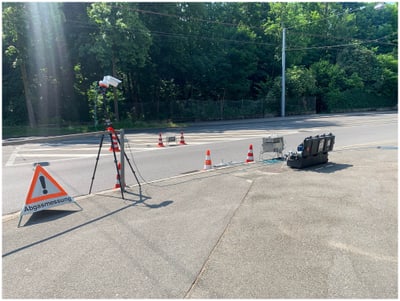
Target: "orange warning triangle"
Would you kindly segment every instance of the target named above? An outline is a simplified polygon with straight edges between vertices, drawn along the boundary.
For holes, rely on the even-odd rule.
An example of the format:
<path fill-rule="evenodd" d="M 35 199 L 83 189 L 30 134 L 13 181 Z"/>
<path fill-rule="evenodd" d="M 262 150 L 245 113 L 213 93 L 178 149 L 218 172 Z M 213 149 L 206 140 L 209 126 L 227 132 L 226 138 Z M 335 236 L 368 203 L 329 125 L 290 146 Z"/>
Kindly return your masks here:
<path fill-rule="evenodd" d="M 50 175 L 44 168 L 37 164 L 35 170 L 32 180 L 30 188 L 28 192 L 25 203 L 30 204 L 44 200 L 56 198 L 62 196 L 66 196 L 68 195 L 65 191 Z"/>

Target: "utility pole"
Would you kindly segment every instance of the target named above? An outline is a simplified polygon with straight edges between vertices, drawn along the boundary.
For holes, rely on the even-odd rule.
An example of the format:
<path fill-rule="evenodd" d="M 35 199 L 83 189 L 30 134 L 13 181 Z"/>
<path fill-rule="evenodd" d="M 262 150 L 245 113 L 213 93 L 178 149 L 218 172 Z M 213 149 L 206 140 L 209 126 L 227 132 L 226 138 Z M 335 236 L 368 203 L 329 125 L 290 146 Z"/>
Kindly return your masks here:
<path fill-rule="evenodd" d="M 283 28 L 282 35 L 282 82 L 281 101 L 281 117 L 285 117 L 285 79 L 286 59 L 285 51 L 286 47 L 286 28 Z"/>

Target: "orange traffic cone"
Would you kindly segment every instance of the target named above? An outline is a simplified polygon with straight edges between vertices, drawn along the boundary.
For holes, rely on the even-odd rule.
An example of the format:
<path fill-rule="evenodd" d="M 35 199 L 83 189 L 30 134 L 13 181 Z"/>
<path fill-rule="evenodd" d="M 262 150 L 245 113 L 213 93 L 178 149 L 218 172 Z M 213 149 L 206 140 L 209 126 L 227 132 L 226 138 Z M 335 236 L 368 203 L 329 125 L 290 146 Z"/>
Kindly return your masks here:
<path fill-rule="evenodd" d="M 254 162 L 253 150 L 253 146 L 254 145 L 250 144 L 248 154 L 247 156 L 246 163 Z"/>
<path fill-rule="evenodd" d="M 114 188 L 120 188 L 121 186 L 120 180 L 121 168 L 121 163 L 118 163 L 118 167 L 119 173 L 117 173 L 116 178 L 116 183 Z"/>
<path fill-rule="evenodd" d="M 210 154 L 210 150 L 207 150 L 205 159 L 204 168 L 202 169 L 207 170 L 212 169 L 212 163 Z"/>
<path fill-rule="evenodd" d="M 117 137 L 115 133 L 113 133 L 112 136 L 112 144 L 109 149 L 109 151 L 113 152 L 113 147 L 115 152 L 120 152 L 120 151 L 118 143 Z"/>
<path fill-rule="evenodd" d="M 164 146 L 163 142 L 162 137 L 160 132 L 159 137 L 158 147 L 164 147 Z"/>
<path fill-rule="evenodd" d="M 116 152 L 120 152 L 117 135 L 112 127 L 108 127 L 107 130 L 107 131 L 111 133 L 112 138 L 112 142 L 110 147 L 109 150 L 111 152 L 112 152 L 114 148 L 115 153 Z"/>
<path fill-rule="evenodd" d="M 183 134 L 183 132 L 181 132 L 180 143 L 180 145 L 186 145 Z"/>

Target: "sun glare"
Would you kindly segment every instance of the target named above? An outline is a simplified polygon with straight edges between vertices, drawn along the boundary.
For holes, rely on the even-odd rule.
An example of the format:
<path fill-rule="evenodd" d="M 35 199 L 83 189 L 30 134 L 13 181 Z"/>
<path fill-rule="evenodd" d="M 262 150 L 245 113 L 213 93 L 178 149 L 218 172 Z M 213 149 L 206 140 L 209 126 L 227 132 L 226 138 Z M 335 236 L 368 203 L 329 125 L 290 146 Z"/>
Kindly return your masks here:
<path fill-rule="evenodd" d="M 63 15 L 60 7 L 60 3 L 36 2 L 31 2 L 27 4 L 30 21 L 29 26 L 30 35 L 29 36 L 30 41 L 29 45 L 32 45 L 30 56 L 32 61 L 31 65 L 35 70 L 36 77 L 31 79 L 31 84 L 34 88 L 33 91 L 37 94 L 39 108 L 37 118 L 45 123 L 52 123 L 59 124 L 62 101 L 61 100 L 63 86 L 61 80 L 69 62 L 66 52 L 66 43 L 63 28 Z"/>

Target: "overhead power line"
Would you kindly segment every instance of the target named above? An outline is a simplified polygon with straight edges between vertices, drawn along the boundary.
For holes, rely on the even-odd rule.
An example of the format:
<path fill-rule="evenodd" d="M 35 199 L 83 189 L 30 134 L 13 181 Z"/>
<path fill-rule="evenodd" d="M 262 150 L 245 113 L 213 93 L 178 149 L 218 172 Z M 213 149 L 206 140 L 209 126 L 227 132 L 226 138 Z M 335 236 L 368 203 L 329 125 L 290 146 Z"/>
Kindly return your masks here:
<path fill-rule="evenodd" d="M 134 11 L 145 14 L 150 14 L 163 16 L 176 18 L 179 19 L 186 19 L 189 21 L 201 22 L 208 23 L 217 24 L 226 26 L 237 27 L 239 24 L 225 22 L 210 20 L 192 17 L 190 17 L 182 15 L 178 15 L 166 13 L 151 11 L 139 9 L 131 9 L 131 11 Z"/>
<path fill-rule="evenodd" d="M 347 13 L 353 13 L 359 11 L 360 11 L 366 8 L 366 6 L 361 6 L 361 7 L 354 9 L 344 10 L 344 11 L 340 13 L 334 14 L 325 18 L 319 19 L 314 21 L 310 21 L 304 24 L 300 24 L 289 27 L 287 27 L 287 30 L 293 29 L 295 28 L 307 26 L 312 24 L 330 19 L 336 17 L 340 16 Z"/>
<path fill-rule="evenodd" d="M 255 45 L 276 47 L 278 45 L 274 43 L 268 43 L 262 42 L 238 40 L 225 38 L 221 38 L 201 35 L 196 35 L 176 33 L 171 32 L 155 31 L 150 30 L 146 31 L 132 28 L 125 28 L 124 31 L 136 32 L 149 33 L 155 35 L 172 38 L 183 39 L 188 39 L 190 38 L 202 40 L 207 40 L 220 42 Z M 92 29 L 98 29 L 97 25 L 91 25 L 84 22 L 78 21 L 67 21 L 67 23 L 76 24 L 76 27 Z M 112 29 L 109 30 L 112 31 Z"/>
<path fill-rule="evenodd" d="M 319 49 L 323 49 L 336 48 L 353 46 L 358 45 L 363 43 L 359 42 L 355 42 L 353 43 L 345 44 L 331 45 L 319 46 L 315 46 L 299 48 L 287 48 L 286 51 L 297 51 L 304 50 Z"/>
<path fill-rule="evenodd" d="M 398 44 L 389 42 L 380 41 L 396 34 L 397 36 L 397 32 L 395 32 L 388 35 L 386 35 L 382 37 L 371 40 L 358 40 L 360 39 L 355 40 L 351 38 L 350 38 L 346 40 L 352 39 L 352 42 L 345 44 L 326 45 L 314 46 L 307 47 L 301 46 L 293 46 L 289 48 L 286 48 L 287 51 L 296 51 L 313 49 L 334 48 L 352 46 L 360 44 L 367 44 L 369 43 L 374 44 L 385 45 L 396 46 L 396 48 Z M 347 39 L 342 39 L 345 40 Z"/>
<path fill-rule="evenodd" d="M 124 29 L 132 32 L 137 32 L 148 33 L 162 37 L 180 39 L 188 39 L 190 38 L 204 40 L 208 40 L 218 42 L 230 43 L 243 44 L 255 45 L 273 47 L 277 47 L 277 44 L 273 43 L 268 43 L 262 42 L 237 40 L 233 39 L 215 37 L 200 35 L 193 35 L 189 34 L 168 32 L 160 31 L 145 31 L 137 29 L 128 28 Z M 287 51 L 292 51 L 313 49 L 324 48 L 330 48 L 352 46 L 354 45 L 354 41 L 353 43 L 320 46 L 306 47 L 298 47 L 294 46 L 290 48 L 287 48 Z M 383 39 L 397 33 L 397 32 L 386 36 L 372 40 L 357 40 L 361 43 L 375 43 L 380 44 L 397 46 L 397 44 L 386 42 L 380 42 L 379 40 Z M 81 28 L 98 29 L 97 25 L 91 25 L 81 21 L 68 21 L 66 22 L 75 24 Z M 335 37 L 329 37 L 333 39 L 337 39 L 346 40 L 346 39 Z"/>
<path fill-rule="evenodd" d="M 294 46 L 286 48 L 286 51 L 298 51 L 316 49 L 327 49 L 332 48 L 349 47 L 362 44 L 373 44 L 384 45 L 393 46 L 397 47 L 398 45 L 399 44 L 395 43 L 379 41 L 379 39 L 376 39 L 372 40 L 354 40 L 351 42 L 343 44 L 324 45 L 312 46 Z"/>

